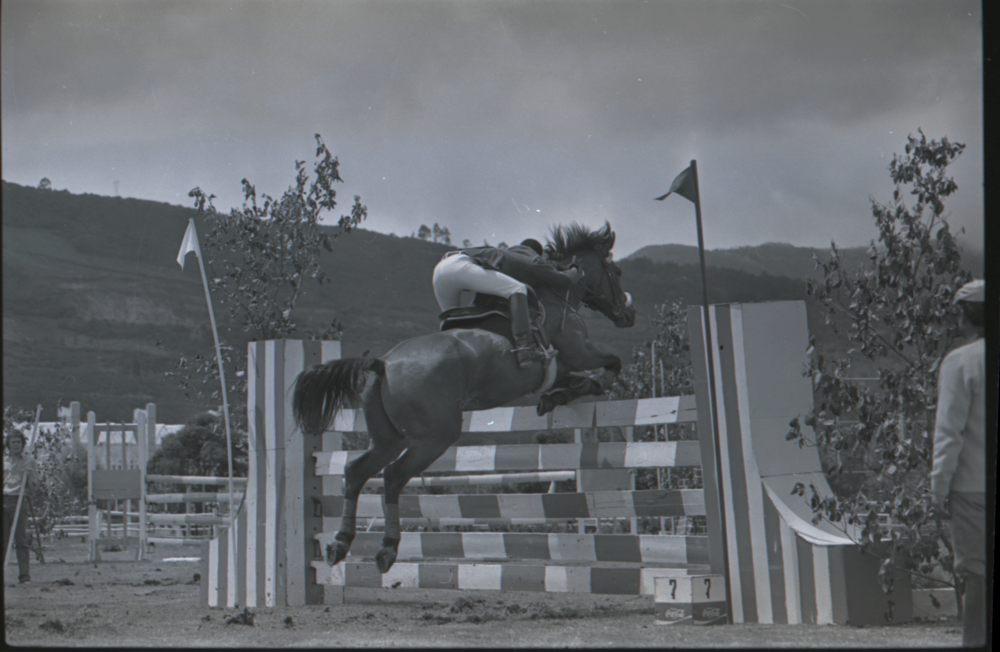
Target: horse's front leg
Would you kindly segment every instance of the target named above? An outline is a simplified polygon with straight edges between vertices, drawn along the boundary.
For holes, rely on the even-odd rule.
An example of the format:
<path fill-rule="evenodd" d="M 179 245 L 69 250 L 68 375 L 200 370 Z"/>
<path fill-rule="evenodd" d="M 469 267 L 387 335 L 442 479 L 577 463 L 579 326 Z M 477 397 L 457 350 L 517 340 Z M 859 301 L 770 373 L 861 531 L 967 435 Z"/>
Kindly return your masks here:
<path fill-rule="evenodd" d="M 554 385 L 554 389 L 547 393 L 541 395 L 536 411 L 539 416 L 546 414 L 558 406 L 566 404 L 583 396 L 592 395 L 601 395 L 605 393 L 606 389 L 600 381 L 584 376 L 568 375 L 565 379 Z M 603 374 L 598 378 L 604 378 Z"/>
<path fill-rule="evenodd" d="M 603 352 L 586 339 L 586 332 L 581 323 L 581 328 L 565 331 L 552 340 L 559 352 L 558 362 L 561 368 L 570 371 L 586 371 L 603 368 L 602 374 L 595 379 L 582 376 L 567 374 L 559 378 L 552 391 L 541 396 L 536 412 L 541 416 L 558 406 L 587 395 L 601 395 L 611 389 L 622 368 L 621 359 L 616 355 Z"/>
<path fill-rule="evenodd" d="M 550 337 L 553 345 L 559 352 L 558 361 L 561 367 L 569 371 L 587 371 L 602 369 L 611 378 L 617 377 L 622 368 L 622 361 L 616 354 L 604 352 L 588 340 L 586 327 L 582 320 L 577 317 L 569 323 L 565 329 Z"/>

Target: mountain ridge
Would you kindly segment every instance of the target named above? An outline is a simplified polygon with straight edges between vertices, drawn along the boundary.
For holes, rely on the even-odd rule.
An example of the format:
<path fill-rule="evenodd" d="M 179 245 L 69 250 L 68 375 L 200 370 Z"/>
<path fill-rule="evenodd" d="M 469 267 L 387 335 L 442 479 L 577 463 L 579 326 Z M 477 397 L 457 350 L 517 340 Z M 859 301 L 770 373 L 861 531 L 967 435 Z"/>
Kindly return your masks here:
<path fill-rule="evenodd" d="M 822 269 L 813 257 L 814 251 L 821 262 L 829 262 L 830 248 L 801 247 L 785 243 L 768 242 L 760 245 L 721 249 L 705 250 L 706 266 L 734 269 L 755 274 L 764 273 L 795 278 L 819 280 L 823 278 Z M 668 262 L 697 265 L 699 261 L 698 247 L 689 245 L 671 244 L 645 245 L 630 255 L 625 260 L 643 258 L 658 262 Z M 854 269 L 870 262 L 870 246 L 837 247 L 845 269 Z M 982 276 L 983 258 L 976 251 L 963 251 L 963 260 L 978 278 Z"/>
<path fill-rule="evenodd" d="M 177 253 L 193 209 L 144 200 L 73 194 L 3 183 L 3 238 L 4 404 L 27 407 L 43 403 L 43 420 L 54 420 L 56 402 L 80 401 L 84 411 L 94 410 L 99 420 L 130 420 L 133 409 L 155 401 L 161 422 L 178 423 L 219 403 L 210 399 L 188 400 L 173 374 L 179 358 L 214 357 L 214 345 L 199 272 L 190 259 L 183 272 L 176 263 Z M 334 317 L 344 325 L 343 356 L 352 358 L 367 350 L 378 357 L 404 339 L 438 330 L 438 310 L 431 282 L 433 268 L 443 254 L 454 247 L 413 238 L 382 234 L 361 228 L 333 241 L 333 252 L 322 252 L 319 263 L 333 282 L 325 284 L 307 283 L 292 316 L 299 327 L 293 338 L 324 331 Z M 582 308 L 592 342 L 630 362 L 633 349 L 654 333 L 649 317 L 662 302 L 701 303 L 701 273 L 697 264 L 655 261 L 635 254 L 620 261 L 623 288 L 630 292 L 639 311 L 635 328 L 617 329 L 601 315 Z M 811 321 L 821 325 L 824 316 L 806 296 L 804 279 L 711 266 L 707 270 L 710 303 L 807 299 Z M 216 295 L 212 299 L 222 342 L 244 348 L 251 337 Z M 205 234 L 203 218 L 196 218 L 200 233 Z M 824 334 L 833 347 L 847 349 Z"/>

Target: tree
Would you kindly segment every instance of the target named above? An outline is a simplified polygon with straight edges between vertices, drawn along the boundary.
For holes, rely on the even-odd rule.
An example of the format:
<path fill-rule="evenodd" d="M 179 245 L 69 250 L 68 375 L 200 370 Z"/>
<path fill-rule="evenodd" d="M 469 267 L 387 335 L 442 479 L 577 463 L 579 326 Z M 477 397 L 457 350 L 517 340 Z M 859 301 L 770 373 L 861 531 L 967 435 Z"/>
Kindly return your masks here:
<path fill-rule="evenodd" d="M 431 229 L 425 225 L 421 224 L 417 232 L 417 237 L 423 240 L 427 240 L 431 237 L 432 233 Z"/>
<path fill-rule="evenodd" d="M 225 432 L 219 416 L 211 413 L 202 413 L 190 419 L 180 431 L 165 436 L 147 464 L 147 473 L 153 474 L 228 477 L 228 461 Z M 233 477 L 246 477 L 247 469 L 247 460 L 245 451 L 234 450 L 233 465 Z"/>
<path fill-rule="evenodd" d="M 466 249 L 471 248 L 474 246 L 471 240 L 467 238 L 463 240 L 462 246 Z"/>
<path fill-rule="evenodd" d="M 148 474 L 228 477 L 228 457 L 226 449 L 226 435 L 222 419 L 214 413 L 205 413 L 194 416 L 180 431 L 165 436 L 149 460 L 146 469 Z M 247 477 L 248 460 L 245 432 L 241 438 L 233 443 L 233 477 Z M 184 486 L 158 482 L 157 491 L 184 491 Z"/>
<path fill-rule="evenodd" d="M 320 286 L 329 280 L 318 263 L 321 250 L 332 251 L 331 241 L 358 226 L 367 217 L 367 209 L 356 195 L 350 214 L 341 217 L 334 228 L 321 225 L 320 218 L 337 206 L 334 182 L 341 182 L 339 162 L 326 147 L 320 135 L 315 134 L 317 146 L 311 179 L 304 161 L 295 161 L 296 177 L 279 201 L 266 194 L 258 196 L 255 186 L 243 178 L 244 203 L 240 211 L 234 208 L 227 214 L 217 211 L 212 204 L 213 197 L 197 187 L 189 192 L 199 213 L 210 226 L 202 246 L 214 299 L 229 307 L 231 317 L 240 317 L 244 331 L 252 334 L 247 340 L 284 339 L 296 331 L 292 312 L 308 278 L 314 278 Z M 219 374 L 214 354 L 203 356 L 199 354 L 190 361 L 181 355 L 176 373 L 191 399 L 208 397 L 221 402 L 220 389 L 201 389 L 218 386 Z M 237 429 L 245 430 L 246 380 L 246 341 L 235 344 L 220 343 L 225 364 L 235 382 L 227 383 L 231 416 Z M 339 339 L 343 328 L 335 318 L 328 329 L 318 334 L 306 332 L 311 339 Z"/>
<path fill-rule="evenodd" d="M 436 244 L 439 241 L 447 245 L 451 245 L 450 232 L 447 227 L 440 227 L 437 222 L 433 226 L 433 240 Z"/>
<path fill-rule="evenodd" d="M 909 136 L 904 155 L 895 155 L 888 168 L 896 188 L 889 204 L 870 199 L 879 242 L 871 241 L 869 262 L 852 271 L 844 268 L 834 242 L 827 263 L 814 256 L 825 274 L 822 282 L 808 282 L 808 292 L 824 305 L 827 323 L 835 326 L 836 316 L 849 320 L 848 339 L 856 345 L 845 359 L 829 359 L 813 340 L 808 367 L 819 401 L 802 425 L 794 419 L 788 437 L 803 445 L 818 446 L 838 495 L 820 496 L 811 488 L 815 519 L 859 527 L 859 544 L 884 559 L 879 575 L 885 589 L 891 590 L 891 568 L 902 569 L 925 577 L 940 567 L 955 580 L 949 534 L 930 509 L 929 484 L 938 369 L 943 356 L 959 336 L 957 308 L 951 304 L 956 290 L 972 278 L 961 266 L 961 253 L 950 230 L 943 201 L 957 190 L 957 184 L 945 172 L 966 146 L 943 139 L 929 141 L 920 129 L 918 137 Z M 877 387 L 852 378 L 852 355 L 859 355 L 878 367 Z M 834 483 L 851 472 L 859 472 L 860 481 Z M 801 425 L 813 427 L 816 440 L 808 440 Z M 879 514 L 888 514 L 890 524 L 880 523 Z M 914 205 L 904 203 L 906 187 Z M 805 496 L 806 487 L 796 487 Z"/>
<path fill-rule="evenodd" d="M 38 185 L 38 189 L 45 190 L 51 190 L 51 182 L 49 178 L 43 177 L 40 181 Z"/>
<path fill-rule="evenodd" d="M 204 251 L 211 274 L 210 284 L 223 305 L 230 304 L 230 316 L 242 316 L 244 331 L 251 331 L 259 339 L 279 339 L 289 336 L 296 328 L 290 316 L 307 276 L 316 279 L 319 284 L 329 281 L 319 264 L 320 249 L 332 251 L 331 241 L 360 224 L 367 217 L 367 209 L 356 195 L 350 216 L 342 216 L 332 233 L 323 230 L 320 220 L 324 212 L 333 210 L 337 203 L 333 182 L 342 182 L 339 172 L 339 162 L 327 149 L 320 136 L 316 134 L 315 178 L 310 181 L 304 161 L 296 161 L 296 181 L 278 201 L 263 193 L 259 204 L 255 187 L 243 178 L 244 203 L 241 211 L 233 208 L 228 215 L 217 212 L 210 201 L 214 198 L 197 188 L 190 191 L 199 213 L 210 220 L 211 229 L 205 238 Z M 221 273 L 215 273 L 215 266 L 221 267 Z"/>

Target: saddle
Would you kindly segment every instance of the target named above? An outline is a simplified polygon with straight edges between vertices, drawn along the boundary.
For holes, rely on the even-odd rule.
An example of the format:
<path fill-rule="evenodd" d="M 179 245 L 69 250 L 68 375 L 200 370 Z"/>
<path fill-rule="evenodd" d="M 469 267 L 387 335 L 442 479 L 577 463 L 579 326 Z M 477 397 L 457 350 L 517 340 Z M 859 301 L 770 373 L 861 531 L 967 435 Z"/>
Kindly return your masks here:
<path fill-rule="evenodd" d="M 471 305 L 455 307 L 439 314 L 441 331 L 464 328 L 475 328 L 476 324 L 492 316 L 499 316 L 509 323 L 511 318 L 508 301 L 497 296 L 477 293 Z M 551 388 L 555 381 L 556 373 L 555 360 L 557 353 L 549 341 L 542 327 L 545 320 L 545 308 L 538 300 L 533 291 L 528 292 L 532 335 L 546 353 L 545 372 L 542 385 L 534 391 L 540 394 Z"/>
<path fill-rule="evenodd" d="M 471 305 L 452 308 L 439 314 L 441 331 L 463 328 L 476 328 L 475 324 L 493 316 L 499 316 L 510 323 L 511 317 L 508 301 L 498 296 L 477 293 Z M 545 320 L 545 308 L 537 299 L 532 290 L 528 292 L 528 299 L 532 333 L 535 339 L 544 349 L 548 349 L 550 344 L 542 326 Z"/>

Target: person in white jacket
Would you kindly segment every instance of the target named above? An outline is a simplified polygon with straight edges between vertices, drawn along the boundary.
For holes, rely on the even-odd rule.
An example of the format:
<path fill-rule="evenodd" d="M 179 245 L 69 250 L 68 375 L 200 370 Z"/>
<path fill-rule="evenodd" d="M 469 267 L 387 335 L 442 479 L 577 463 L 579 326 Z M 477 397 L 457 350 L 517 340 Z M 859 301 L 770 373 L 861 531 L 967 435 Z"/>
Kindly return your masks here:
<path fill-rule="evenodd" d="M 985 286 L 983 280 L 974 280 L 956 291 L 954 302 L 962 308 L 962 333 L 971 337 L 972 341 L 949 352 L 942 362 L 939 370 L 938 393 L 931 478 L 932 502 L 937 512 L 950 517 L 955 558 L 955 572 L 963 577 L 965 586 L 964 603 L 963 645 L 978 647 L 986 644 L 985 580 L 986 568 L 986 455 L 984 306 Z"/>

